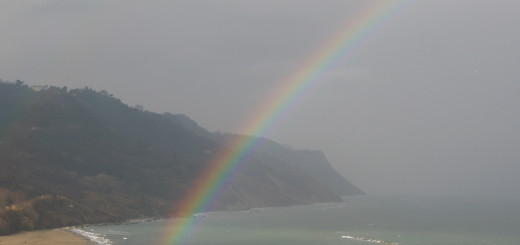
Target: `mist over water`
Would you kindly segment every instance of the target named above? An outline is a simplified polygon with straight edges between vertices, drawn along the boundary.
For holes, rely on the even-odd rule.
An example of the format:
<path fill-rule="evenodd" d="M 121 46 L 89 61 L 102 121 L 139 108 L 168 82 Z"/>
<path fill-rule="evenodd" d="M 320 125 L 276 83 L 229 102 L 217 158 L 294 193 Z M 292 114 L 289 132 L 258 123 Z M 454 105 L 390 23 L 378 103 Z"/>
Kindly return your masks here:
<path fill-rule="evenodd" d="M 347 197 L 345 203 L 327 203 L 288 207 L 254 209 L 245 211 L 216 212 L 200 215 L 201 222 L 189 233 L 185 244 L 199 245 L 206 244 L 256 244 L 260 245 L 321 244 L 337 245 L 342 244 L 378 244 L 382 243 L 407 245 L 424 244 L 450 245 L 457 244 L 477 245 L 492 244 L 511 245 L 518 244 L 520 236 L 517 232 L 520 228 L 520 201 L 497 199 L 467 198 L 437 198 L 414 196 L 361 196 L 359 197 Z M 160 220 L 140 224 L 92 227 L 86 227 L 82 230 L 96 233 L 111 240 L 112 244 L 161 244 L 167 235 L 171 220 Z M 366 241 L 350 239 L 352 236 Z"/>
<path fill-rule="evenodd" d="M 317 244 L 359 244 L 380 243 L 409 245 L 420 244 L 520 245 L 520 109 L 520 52 L 520 1 L 454 0 L 407 1 L 396 15 L 390 18 L 338 66 L 325 72 L 316 86 L 277 122 L 277 127 L 262 136 L 297 149 L 322 150 L 334 168 L 369 196 L 347 198 L 345 203 L 322 204 L 241 211 L 208 213 L 200 217 L 201 222 L 189 232 L 185 245 L 228 244 L 266 245 Z M 367 0 L 340 1 L 271 0 L 255 1 L 187 1 L 67 0 L 21 1 L 0 1 L 0 31 L 4 37 L 0 46 L 0 79 L 11 81 L 23 80 L 26 84 L 104 90 L 133 107 L 160 113 L 167 112 L 185 114 L 209 131 L 236 132 L 255 108 L 272 98 L 270 92 L 278 89 L 281 80 L 291 74 L 334 34 L 343 23 L 362 11 Z M 80 229 L 106 244 L 160 244 L 165 241 L 172 221 L 164 219 L 140 224 L 84 227 Z M 369 3 L 378 4 L 388 0 L 376 0 Z"/>

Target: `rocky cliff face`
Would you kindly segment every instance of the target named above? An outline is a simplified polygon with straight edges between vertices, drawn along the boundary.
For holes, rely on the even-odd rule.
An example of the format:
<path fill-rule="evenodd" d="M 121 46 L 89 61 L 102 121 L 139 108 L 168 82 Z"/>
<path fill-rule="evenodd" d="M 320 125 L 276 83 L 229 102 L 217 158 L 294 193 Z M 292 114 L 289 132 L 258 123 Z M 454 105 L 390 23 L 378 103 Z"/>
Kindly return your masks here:
<path fill-rule="evenodd" d="M 333 168 L 328 161 L 322 151 L 313 150 L 315 151 L 307 150 L 296 150 L 294 155 L 292 157 L 290 162 L 301 169 L 311 177 L 316 180 L 325 185 L 333 192 L 338 195 L 344 196 L 355 195 L 362 195 L 365 193 L 348 181 Z"/>
<path fill-rule="evenodd" d="M 348 181 L 333 168 L 321 151 L 317 150 L 295 150 L 289 147 L 280 144 L 268 139 L 258 139 L 257 145 L 254 149 L 255 156 L 262 158 L 266 164 L 274 168 L 279 168 L 283 166 L 288 165 L 298 168 L 310 177 L 326 187 L 335 194 L 340 196 L 361 195 L 365 193 Z M 245 137 L 229 134 L 221 134 L 220 138 L 239 137 Z"/>
<path fill-rule="evenodd" d="M 212 152 L 216 152 L 223 147 L 228 147 L 224 136 L 208 132 L 184 115 L 158 114 L 130 107 L 103 91 L 98 92 L 88 88 L 72 90 L 53 87 L 37 92 L 20 83 L 14 84 L 0 82 L 0 186 L 0 234 L 6 234 L 22 230 L 38 229 L 90 223 L 116 222 L 131 218 L 182 215 L 187 214 L 175 214 L 176 205 L 190 190 L 200 173 L 212 163 Z M 213 206 L 207 207 L 212 210 L 243 209 L 255 207 L 291 205 L 318 202 L 341 201 L 337 191 L 327 183 L 312 176 L 313 168 L 305 166 L 325 166 L 323 160 L 299 151 L 287 152 L 285 148 L 271 151 L 257 151 L 226 184 Z"/>

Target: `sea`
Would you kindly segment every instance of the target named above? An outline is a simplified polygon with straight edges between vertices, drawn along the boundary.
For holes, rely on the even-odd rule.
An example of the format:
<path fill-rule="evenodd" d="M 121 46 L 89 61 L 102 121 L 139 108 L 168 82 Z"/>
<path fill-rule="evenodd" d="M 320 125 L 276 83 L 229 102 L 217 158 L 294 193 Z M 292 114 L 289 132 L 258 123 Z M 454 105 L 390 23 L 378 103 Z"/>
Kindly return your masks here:
<path fill-rule="evenodd" d="M 260 208 L 242 211 L 225 211 L 196 214 L 197 225 L 191 229 L 182 245 L 352 245 L 389 244 L 416 245 L 420 244 L 433 245 L 520 245 L 520 200 L 509 199 L 466 198 L 449 197 L 373 196 L 344 197 L 344 203 L 324 203 L 286 207 Z M 140 245 L 167 244 L 165 238 L 171 233 L 172 219 L 161 219 L 130 224 L 78 227 L 72 230 L 91 239 L 99 244 L 128 245 Z"/>

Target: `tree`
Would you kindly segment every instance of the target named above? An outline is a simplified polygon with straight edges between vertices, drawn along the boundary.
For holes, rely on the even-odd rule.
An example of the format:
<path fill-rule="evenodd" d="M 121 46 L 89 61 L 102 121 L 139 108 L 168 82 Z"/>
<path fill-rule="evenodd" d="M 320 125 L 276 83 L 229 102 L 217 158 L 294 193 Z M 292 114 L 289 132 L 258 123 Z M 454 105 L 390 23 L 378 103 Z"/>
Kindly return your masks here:
<path fill-rule="evenodd" d="M 142 105 L 135 105 L 135 109 L 137 109 L 139 111 L 144 111 L 144 106 Z"/>

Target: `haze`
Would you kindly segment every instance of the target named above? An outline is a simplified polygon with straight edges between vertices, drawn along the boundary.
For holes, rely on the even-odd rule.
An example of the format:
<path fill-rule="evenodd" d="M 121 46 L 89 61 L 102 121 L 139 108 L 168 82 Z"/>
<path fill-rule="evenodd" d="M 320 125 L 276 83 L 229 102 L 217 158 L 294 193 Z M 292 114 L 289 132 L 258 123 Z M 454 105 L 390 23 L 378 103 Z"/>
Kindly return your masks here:
<path fill-rule="evenodd" d="M 305 96 L 299 102 L 266 137 L 299 149 L 319 149 L 325 152 L 330 162 L 349 180 L 368 193 L 487 196 L 520 198 L 520 109 L 520 27 L 519 2 L 513 1 L 410 1 L 336 68 L 324 75 L 317 86 Z M 274 1 L 206 1 L 40 0 L 28 1 L 8 0 L 0 2 L 0 78 L 9 81 L 22 80 L 31 85 L 41 84 L 72 88 L 90 87 L 97 90 L 106 90 L 130 105 L 143 105 L 146 110 L 186 114 L 210 131 L 236 132 L 257 106 L 269 99 L 268 93 L 287 75 L 291 73 L 350 17 L 361 9 L 365 1 L 306 1 L 300 0 Z"/>

